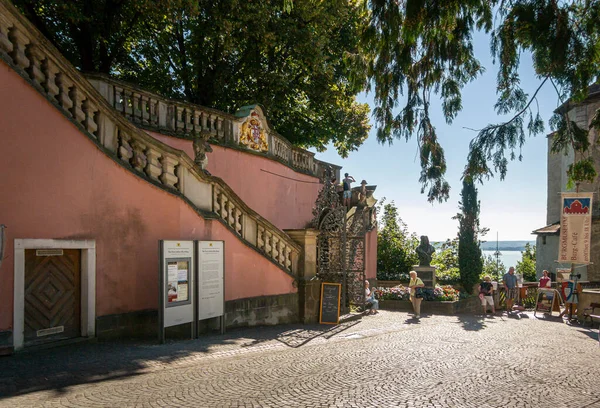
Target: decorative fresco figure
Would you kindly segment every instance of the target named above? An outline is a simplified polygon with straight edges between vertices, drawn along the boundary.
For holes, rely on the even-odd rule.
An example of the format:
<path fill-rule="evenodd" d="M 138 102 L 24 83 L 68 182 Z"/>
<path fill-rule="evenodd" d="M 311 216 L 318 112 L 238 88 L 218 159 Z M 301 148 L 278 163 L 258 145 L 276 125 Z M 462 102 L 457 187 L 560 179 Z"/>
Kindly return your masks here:
<path fill-rule="evenodd" d="M 433 253 L 435 252 L 435 248 L 430 244 L 427 236 L 421 236 L 420 238 L 421 240 L 420 245 L 416 248 L 416 252 L 419 259 L 419 266 L 430 266 L 431 261 Z"/>

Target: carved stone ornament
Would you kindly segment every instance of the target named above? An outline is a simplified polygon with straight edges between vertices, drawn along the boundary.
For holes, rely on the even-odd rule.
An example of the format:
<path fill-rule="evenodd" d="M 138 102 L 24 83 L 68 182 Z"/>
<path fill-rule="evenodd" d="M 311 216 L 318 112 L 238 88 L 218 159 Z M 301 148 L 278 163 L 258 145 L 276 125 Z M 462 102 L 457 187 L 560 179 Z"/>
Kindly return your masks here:
<path fill-rule="evenodd" d="M 268 143 L 265 130 L 259 115 L 258 113 L 253 111 L 242 125 L 240 131 L 240 135 L 239 139 L 241 144 L 253 150 L 264 152 L 268 152 Z"/>
<path fill-rule="evenodd" d="M 203 130 L 194 138 L 193 147 L 195 156 L 194 161 L 202 170 L 206 169 L 208 162 L 208 158 L 206 153 L 213 152 L 212 148 L 208 142 L 209 137 L 210 138 L 211 134 L 210 132 Z"/>

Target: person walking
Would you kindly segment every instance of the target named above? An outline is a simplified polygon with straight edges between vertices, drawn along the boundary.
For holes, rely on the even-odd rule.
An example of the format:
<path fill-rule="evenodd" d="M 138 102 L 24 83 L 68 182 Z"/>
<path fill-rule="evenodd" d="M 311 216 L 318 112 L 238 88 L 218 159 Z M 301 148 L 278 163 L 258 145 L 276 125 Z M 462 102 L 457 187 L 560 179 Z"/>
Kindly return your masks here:
<path fill-rule="evenodd" d="M 517 278 L 514 274 L 514 267 L 510 266 L 509 270 L 503 277 L 503 281 L 506 294 L 506 309 L 507 313 L 511 313 L 514 301 L 517 295 Z"/>
<path fill-rule="evenodd" d="M 423 295 L 420 288 L 424 288 L 424 283 L 417 275 L 417 271 L 409 271 L 410 279 L 409 285 L 410 293 L 410 299 L 412 304 L 416 319 L 420 319 L 420 309 L 421 303 L 423 299 Z"/>
<path fill-rule="evenodd" d="M 487 313 L 487 306 L 490 305 L 492 310 L 492 313 L 495 314 L 495 308 L 493 296 L 493 287 L 490 276 L 485 276 L 483 281 L 480 285 L 480 289 L 479 296 L 481 300 L 483 309 L 483 314 L 486 315 Z"/>
<path fill-rule="evenodd" d="M 354 178 L 347 173 L 345 173 L 343 181 L 343 205 L 347 207 L 349 209 L 351 205 L 351 200 L 352 194 L 351 187 L 351 183 L 356 181 Z"/>

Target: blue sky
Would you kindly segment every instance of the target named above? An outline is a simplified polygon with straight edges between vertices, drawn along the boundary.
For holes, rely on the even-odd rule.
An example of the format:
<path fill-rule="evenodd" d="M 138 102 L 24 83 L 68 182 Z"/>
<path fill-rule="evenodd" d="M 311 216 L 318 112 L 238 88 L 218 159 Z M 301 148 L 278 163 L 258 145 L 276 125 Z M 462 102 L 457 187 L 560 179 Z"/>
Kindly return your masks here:
<path fill-rule="evenodd" d="M 478 32 L 475 36 L 475 52 L 487 72 L 463 89 L 463 110 L 451 125 L 447 125 L 442 115 L 440 102 L 433 105 L 432 120 L 446 154 L 447 166 L 446 178 L 451 186 L 450 199 L 444 203 L 428 204 L 426 195 L 420 193 L 421 186 L 418 182 L 420 167 L 418 160 L 416 140 L 396 140 L 392 146 L 379 144 L 376 139 L 374 125 L 367 141 L 346 159 L 342 159 L 331 146 L 326 152 L 317 154 L 318 159 L 341 165 L 359 182 L 365 178 L 370 185 L 377 185 L 376 197 L 395 201 L 399 213 L 411 232 L 427 236 L 435 242 L 456 236 L 459 223 L 451 218 L 457 213 L 461 187 L 460 177 L 466 163 L 469 142 L 477 134 L 462 127 L 479 129 L 490 123 L 499 123 L 503 118 L 495 114 L 497 65 L 493 65 L 489 50 L 489 36 Z M 510 162 L 506 178 L 502 182 L 497 175 L 478 187 L 481 206 L 480 225 L 491 229 L 486 240 L 495 240 L 497 231 L 500 240 L 535 240 L 530 231 L 545 225 L 546 217 L 546 170 L 547 140 L 545 136 L 550 130 L 548 121 L 557 105 L 557 97 L 551 84 L 547 83 L 538 95 L 540 114 L 545 122 L 545 134 L 529 138 L 522 150 L 523 160 Z M 521 79 L 525 91 L 532 95 L 540 83 L 533 71 L 529 54 L 521 57 Z M 372 95 L 361 95 L 360 100 L 374 106 Z"/>

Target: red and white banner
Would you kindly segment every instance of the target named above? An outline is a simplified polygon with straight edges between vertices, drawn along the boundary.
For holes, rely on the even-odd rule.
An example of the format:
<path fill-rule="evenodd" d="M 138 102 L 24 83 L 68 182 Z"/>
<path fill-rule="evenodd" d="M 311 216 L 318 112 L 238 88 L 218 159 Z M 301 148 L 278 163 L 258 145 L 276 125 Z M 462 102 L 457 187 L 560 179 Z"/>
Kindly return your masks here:
<path fill-rule="evenodd" d="M 591 231 L 592 213 L 592 201 L 593 193 L 561 193 L 561 220 L 560 233 L 559 256 L 558 262 L 563 263 L 569 263 L 590 264 Z"/>

